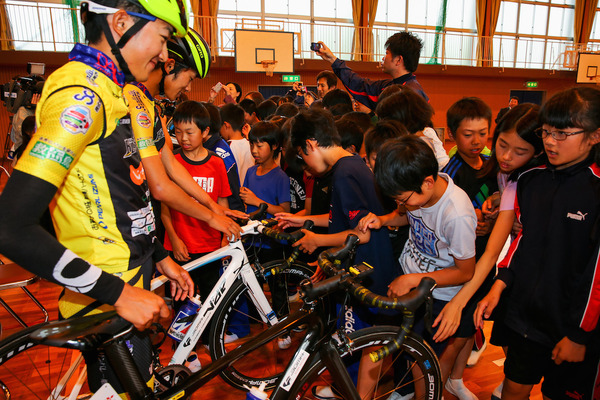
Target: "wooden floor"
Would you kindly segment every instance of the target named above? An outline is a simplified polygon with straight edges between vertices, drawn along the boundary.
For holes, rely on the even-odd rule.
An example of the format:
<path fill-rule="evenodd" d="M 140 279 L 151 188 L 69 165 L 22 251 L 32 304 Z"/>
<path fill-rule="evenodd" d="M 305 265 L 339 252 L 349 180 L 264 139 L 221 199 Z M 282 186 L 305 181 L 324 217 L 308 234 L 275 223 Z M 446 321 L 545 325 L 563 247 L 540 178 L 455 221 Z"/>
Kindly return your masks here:
<path fill-rule="evenodd" d="M 503 372 L 502 365 L 504 358 L 501 348 L 489 345 L 476 366 L 465 371 L 464 380 L 467 387 L 480 399 L 490 399 L 492 391 L 503 380 Z M 27 324 L 32 325 L 43 321 L 42 315 L 38 308 L 31 302 L 21 289 L 11 289 L 0 292 L 1 297 L 24 319 Z M 216 378 L 194 395 L 193 399 L 245 400 L 245 393 L 229 386 L 220 378 Z M 50 320 L 57 320 L 57 298 L 61 290 L 58 286 L 42 281 L 28 287 L 33 294 L 46 308 L 50 315 Z M 21 327 L 0 305 L 0 322 L 2 329 L 2 338 L 19 331 Z M 199 357 L 203 365 L 210 363 L 210 358 L 205 351 L 200 351 Z M 534 389 L 531 399 L 536 400 L 542 399 L 538 384 Z M 0 173 L 0 193 L 6 182 L 6 174 Z M 443 397 L 447 400 L 455 400 L 455 397 L 446 392 Z M 165 344 L 164 356 L 168 356 L 170 349 Z M 489 331 L 492 325 L 486 325 L 486 337 L 489 337 Z M 3 165 L 9 167 L 8 162 Z"/>
<path fill-rule="evenodd" d="M 466 369 L 464 380 L 467 386 L 479 399 L 489 399 L 493 390 L 502 379 L 502 363 L 504 358 L 501 349 L 489 344 L 476 367 Z M 20 289 L 10 289 L 0 292 L 1 297 L 30 325 L 41 322 L 43 318 L 39 310 Z M 241 391 L 232 388 L 219 378 L 216 378 L 195 394 L 193 398 L 200 399 L 239 400 L 245 398 L 245 394 Z M 57 286 L 47 282 L 43 281 L 28 286 L 31 291 L 49 311 L 51 320 L 55 320 L 57 316 L 56 300 L 61 289 Z M 0 306 L 0 323 L 2 327 L 2 338 L 21 330 L 20 325 Z M 210 359 L 206 351 L 200 351 L 199 357 L 203 365 L 209 364 Z M 530 398 L 538 400 L 542 398 L 538 386 Z M 445 393 L 445 400 L 451 400 L 456 399 L 452 395 Z M 165 356 L 169 355 L 169 346 L 165 345 Z M 490 327 L 486 326 L 488 338 Z"/>

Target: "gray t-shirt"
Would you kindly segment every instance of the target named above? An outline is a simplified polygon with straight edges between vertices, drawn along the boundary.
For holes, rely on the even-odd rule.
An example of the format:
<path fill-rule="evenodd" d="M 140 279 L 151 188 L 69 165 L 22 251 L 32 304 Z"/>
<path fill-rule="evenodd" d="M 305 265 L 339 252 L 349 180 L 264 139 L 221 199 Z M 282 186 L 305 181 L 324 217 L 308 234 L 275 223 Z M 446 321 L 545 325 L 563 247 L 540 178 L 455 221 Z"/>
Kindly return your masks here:
<path fill-rule="evenodd" d="M 472 203 L 468 196 L 463 190 L 456 186 L 450 177 L 444 173 L 439 173 L 438 179 L 445 179 L 448 183 L 446 191 L 436 204 L 427 208 L 421 208 L 407 212 L 410 228 L 409 239 L 405 245 L 399 261 L 405 274 L 414 273 L 428 273 L 455 265 L 455 259 L 464 260 L 475 256 L 475 243 L 477 219 Z M 452 299 L 463 285 L 454 286 L 438 287 L 433 291 L 433 298 L 448 301 Z"/>

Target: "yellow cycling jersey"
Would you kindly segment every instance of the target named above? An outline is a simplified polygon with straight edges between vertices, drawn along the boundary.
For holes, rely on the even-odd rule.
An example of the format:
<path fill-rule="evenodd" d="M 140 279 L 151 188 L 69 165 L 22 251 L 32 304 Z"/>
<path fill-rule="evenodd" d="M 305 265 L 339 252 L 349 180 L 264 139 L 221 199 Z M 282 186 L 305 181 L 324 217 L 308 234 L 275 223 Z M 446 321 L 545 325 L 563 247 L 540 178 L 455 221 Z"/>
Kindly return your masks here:
<path fill-rule="evenodd" d="M 17 165 L 17 169 L 46 181 L 59 188 L 50 206 L 51 214 L 58 240 L 80 257 L 110 273 L 121 273 L 140 266 L 152 255 L 155 223 L 139 152 L 131 130 L 128 108 L 123 96 L 123 75 L 102 52 L 77 44 L 70 56 L 72 60 L 52 74 L 48 79 L 36 111 L 37 131 Z"/>
<path fill-rule="evenodd" d="M 124 86 L 124 95 L 130 107 L 131 125 L 140 154 L 142 158 L 158 155 L 158 152 L 154 144 L 155 116 L 155 107 L 153 99 L 145 87 L 140 84 L 133 84 L 129 83 Z"/>

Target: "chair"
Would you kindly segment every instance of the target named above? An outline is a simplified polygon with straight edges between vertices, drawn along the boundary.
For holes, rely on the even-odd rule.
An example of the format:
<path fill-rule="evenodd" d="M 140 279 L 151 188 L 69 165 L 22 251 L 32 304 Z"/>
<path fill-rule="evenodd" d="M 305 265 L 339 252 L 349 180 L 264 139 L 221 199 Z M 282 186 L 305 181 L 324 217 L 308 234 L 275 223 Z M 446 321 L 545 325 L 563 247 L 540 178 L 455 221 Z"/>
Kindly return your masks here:
<path fill-rule="evenodd" d="M 46 323 L 49 319 L 48 312 L 26 287 L 27 286 L 36 282 L 40 278 L 14 263 L 9 263 L 0 265 L 0 291 L 7 289 L 20 287 L 40 309 L 44 313 Z M 28 326 L 0 296 L 0 304 L 24 327 Z"/>

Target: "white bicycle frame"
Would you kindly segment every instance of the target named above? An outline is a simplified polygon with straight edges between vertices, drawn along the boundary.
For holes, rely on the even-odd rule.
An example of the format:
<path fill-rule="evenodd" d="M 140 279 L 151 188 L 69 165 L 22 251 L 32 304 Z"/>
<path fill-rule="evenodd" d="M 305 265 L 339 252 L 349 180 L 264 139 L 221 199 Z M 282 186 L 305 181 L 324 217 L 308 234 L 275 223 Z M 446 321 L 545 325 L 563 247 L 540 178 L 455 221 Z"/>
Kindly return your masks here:
<path fill-rule="evenodd" d="M 249 295 L 264 322 L 274 324 L 278 322 L 276 314 L 272 309 L 259 283 L 249 262 L 241 240 L 237 240 L 196 260 L 189 262 L 182 267 L 189 271 L 225 257 L 231 257 L 229 264 L 211 292 L 203 302 L 193 322 L 171 358 L 169 365 L 176 364 L 183 364 L 195 346 L 204 331 L 210 322 L 214 313 L 221 303 L 225 295 L 240 276 L 248 289 Z M 242 228 L 242 236 L 261 233 L 264 227 L 260 221 L 251 221 Z M 150 290 L 155 290 L 167 281 L 167 277 L 161 276 L 152 280 Z"/>
<path fill-rule="evenodd" d="M 229 264 L 220 278 L 206 299 L 202 299 L 203 303 L 186 334 L 178 346 L 168 365 L 177 364 L 183 365 L 209 323 L 213 314 L 221 303 L 225 295 L 240 276 L 248 288 L 248 292 L 252 301 L 264 322 L 272 325 L 278 322 L 276 314 L 272 309 L 260 285 L 248 260 L 244 246 L 240 239 L 182 266 L 187 272 L 203 266 L 211 262 L 227 257 L 231 257 Z M 68 383 L 82 362 L 83 357 L 80 353 L 69 369 L 57 384 L 48 400 L 56 399 L 58 395 Z M 60 397 L 64 399 L 75 400 L 87 376 L 84 363 L 69 397 Z M 259 234 L 264 229 L 264 225 L 259 221 L 251 221 L 243 227 L 241 236 Z M 152 279 L 150 290 L 154 291 L 169 280 L 164 276 Z M 104 397 L 99 397 L 93 396 L 91 400 Z"/>

